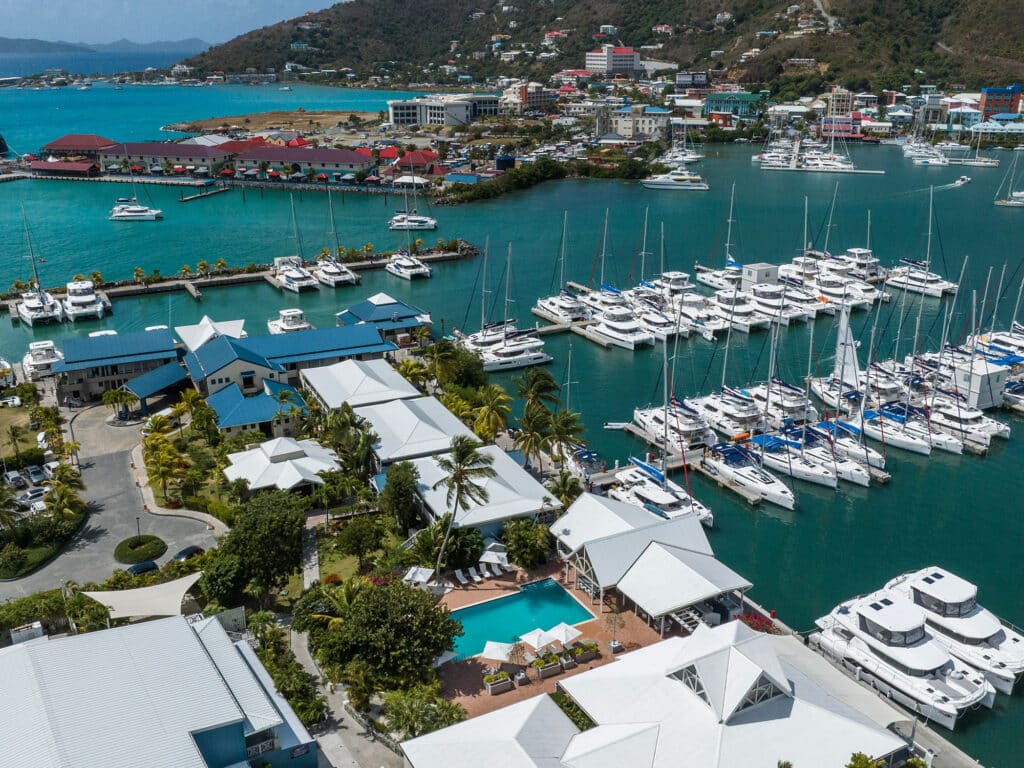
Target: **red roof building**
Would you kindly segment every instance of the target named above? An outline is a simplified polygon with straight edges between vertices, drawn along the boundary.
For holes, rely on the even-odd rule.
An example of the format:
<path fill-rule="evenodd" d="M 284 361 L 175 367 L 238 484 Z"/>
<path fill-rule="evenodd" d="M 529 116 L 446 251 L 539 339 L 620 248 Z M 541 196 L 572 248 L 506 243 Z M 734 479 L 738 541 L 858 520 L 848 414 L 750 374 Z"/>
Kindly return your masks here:
<path fill-rule="evenodd" d="M 430 150 L 416 150 L 407 152 L 394 162 L 393 166 L 404 171 L 426 171 L 428 167 L 435 163 L 439 158 L 438 153 Z"/>
<path fill-rule="evenodd" d="M 263 145 L 264 141 L 262 137 L 255 137 L 244 140 L 231 140 L 217 145 L 217 148 L 229 154 L 235 155 L 243 153 L 249 150 Z"/>
<path fill-rule="evenodd" d="M 48 154 L 60 156 L 77 155 L 89 157 L 97 157 L 101 151 L 114 146 L 118 142 L 93 134 L 69 134 L 47 144 L 41 150 L 41 154 Z"/>
<path fill-rule="evenodd" d="M 99 171 L 98 163 L 90 161 L 73 162 L 69 161 L 61 161 L 53 162 L 42 160 L 38 160 L 30 162 L 30 169 L 34 172 L 48 175 L 87 176 L 97 175 Z"/>
<path fill-rule="evenodd" d="M 382 160 L 393 160 L 399 158 L 399 148 L 396 146 L 389 146 L 380 150 L 379 157 Z"/>
<path fill-rule="evenodd" d="M 366 170 L 373 167 L 373 160 L 355 151 L 346 149 L 304 148 L 281 147 L 270 145 L 264 145 L 249 150 L 238 157 L 238 161 L 245 164 L 255 165 L 264 162 L 287 169 L 291 172 L 304 172 L 310 169 L 334 171 L 355 171 Z"/>

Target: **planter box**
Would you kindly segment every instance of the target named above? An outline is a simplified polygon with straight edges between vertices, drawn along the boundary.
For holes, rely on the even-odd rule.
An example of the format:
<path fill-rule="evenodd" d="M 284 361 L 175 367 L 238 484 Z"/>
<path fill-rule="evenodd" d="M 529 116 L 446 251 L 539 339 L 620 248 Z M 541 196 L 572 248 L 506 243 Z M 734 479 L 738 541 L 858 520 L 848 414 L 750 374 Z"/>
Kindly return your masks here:
<path fill-rule="evenodd" d="M 609 641 L 609 649 L 613 654 L 623 652 L 624 648 L 623 644 L 617 640 Z"/>
<path fill-rule="evenodd" d="M 569 658 L 560 658 L 560 665 L 563 670 L 567 670 L 575 668 L 577 664 L 576 660 Z"/>
<path fill-rule="evenodd" d="M 514 687 L 514 683 L 510 678 L 501 680 L 485 684 L 487 690 L 490 695 L 497 695 L 512 690 Z"/>
<path fill-rule="evenodd" d="M 515 677 L 515 683 L 520 686 L 527 685 L 530 681 L 528 676 L 525 671 L 518 673 Z"/>
<path fill-rule="evenodd" d="M 579 664 L 585 663 L 597 658 L 598 654 L 596 650 L 586 650 L 575 658 L 576 663 Z"/>
<path fill-rule="evenodd" d="M 558 661 L 539 667 L 534 667 L 538 679 L 544 679 L 562 673 L 562 667 Z"/>

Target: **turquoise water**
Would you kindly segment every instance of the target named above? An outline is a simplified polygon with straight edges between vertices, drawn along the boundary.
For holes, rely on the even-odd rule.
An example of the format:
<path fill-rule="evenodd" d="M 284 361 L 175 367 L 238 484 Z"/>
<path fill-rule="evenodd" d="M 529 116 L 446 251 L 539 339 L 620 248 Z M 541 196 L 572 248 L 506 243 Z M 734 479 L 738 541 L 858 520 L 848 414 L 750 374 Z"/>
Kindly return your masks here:
<path fill-rule="evenodd" d="M 481 653 L 487 641 L 514 642 L 522 635 L 536 628 L 549 629 L 561 622 L 573 625 L 593 619 L 593 615 L 551 578 L 525 585 L 518 593 L 454 611 L 451 615 L 463 624 L 463 636 L 456 638 L 455 651 L 462 659 Z"/>
<path fill-rule="evenodd" d="M 755 583 L 752 597 L 801 630 L 840 601 L 878 587 L 898 573 L 938 562 L 979 584 L 981 603 L 1018 625 L 1024 624 L 1024 591 L 1019 589 L 1024 526 L 1018 480 L 1024 456 L 1024 420 L 1001 414 L 1014 428 L 1013 440 L 996 443 L 986 458 L 937 453 L 929 459 L 889 450 L 891 483 L 885 488 L 827 490 L 797 482 L 797 511 L 750 507 L 699 477 L 690 478 L 694 493 L 716 513 L 712 542 L 720 558 Z M 602 219 L 610 210 L 607 280 L 625 285 L 639 277 L 643 211 L 650 210 L 649 250 L 658 252 L 657 228 L 665 222 L 667 267 L 691 271 L 694 262 L 722 264 L 730 186 L 736 182 L 734 253 L 742 261 L 782 262 L 797 254 L 802 240 L 804 195 L 810 198 L 810 235 L 820 244 L 835 177 L 761 172 L 748 161 L 755 148 L 710 146 L 702 170 L 713 187 L 705 194 L 650 193 L 634 183 L 590 181 L 552 183 L 486 203 L 435 210 L 441 236 L 491 242 L 488 303 L 499 317 L 506 246 L 513 243 L 513 312 L 526 322 L 534 300 L 557 289 L 562 212 L 570 211 L 566 277 L 585 283 L 597 281 Z M 29 277 L 18 203 L 25 202 L 45 285 L 63 284 L 76 272 L 102 271 L 107 279 L 129 278 L 135 265 L 174 273 L 184 263 L 223 258 L 235 266 L 295 252 L 287 193 L 231 193 L 182 205 L 175 190 L 149 186 L 139 192 L 166 210 L 164 222 L 119 225 L 105 220 L 120 185 L 46 181 L 0 184 L 0 284 Z M 862 147 L 853 151 L 858 164 L 886 170 L 886 175 L 842 178 L 829 248 L 864 245 L 868 209 L 873 217 L 871 244 L 886 265 L 905 255 L 924 256 L 929 184 L 936 185 L 935 268 L 955 279 L 965 254 L 971 258 L 954 319 L 954 338 L 966 332 L 972 289 L 981 293 L 988 270 L 1008 265 L 998 322 L 1008 324 L 1021 275 L 1022 212 L 991 205 L 1011 154 L 997 152 L 1005 167 L 964 169 L 974 182 L 958 189 L 945 188 L 962 170 L 911 166 L 894 147 Z M 333 325 L 334 313 L 381 289 L 430 311 L 439 327 L 478 327 L 480 260 L 439 265 L 432 280 L 409 283 L 379 272 L 365 274 L 362 286 L 286 297 L 264 284 L 205 291 L 202 304 L 182 294 L 117 301 L 113 317 L 76 328 L 21 328 L 0 317 L 0 355 L 20 358 L 31 339 L 83 334 L 96 328 L 139 329 L 147 325 L 192 323 L 207 313 L 216 318 L 245 318 L 250 334 L 263 333 L 266 321 L 282 307 L 301 306 L 318 327 Z M 592 445 L 610 464 L 644 448 L 625 433 L 602 431 L 605 421 L 629 421 L 634 406 L 661 400 L 661 348 L 633 353 L 599 348 L 576 337 L 556 336 L 546 343 L 556 379 L 572 379 L 571 405 L 582 412 Z M 987 766 L 1017 765 L 1024 711 L 1021 694 L 997 698 L 995 710 L 973 719 L 951 738 Z M 334 199 L 341 243 L 392 248 L 405 240 L 385 227 L 396 201 L 350 194 Z M 704 392 L 721 382 L 723 349 L 697 338 L 681 343 L 673 387 L 680 396 Z M 735 335 L 728 359 L 730 383 L 765 378 L 768 364 L 767 334 Z M 307 192 L 294 200 L 305 254 L 330 243 L 326 196 Z M 194 102 L 161 104 L 162 113 L 148 124 L 134 107 L 94 116 L 109 135 L 121 120 L 140 131 L 188 114 Z M 792 380 L 807 373 L 808 328 L 796 326 L 781 333 L 780 370 Z M 834 319 L 817 321 L 812 370 L 830 370 L 835 340 Z M 900 316 L 899 294 L 879 315 L 878 339 L 883 357 L 893 352 Z M 936 348 L 941 338 L 940 302 L 926 300 L 921 325 L 922 346 Z M 918 303 L 908 302 L 900 355 L 909 352 Z M 859 312 L 852 321 L 866 357 L 871 318 Z M 38 143 L 78 128 L 52 117 Z M 156 88 L 115 92 L 132 100 L 151 100 Z M 279 92 L 241 87 L 241 99 L 273 97 Z M 9 115 L 3 119 L 36 124 L 50 113 Z M 183 99 L 205 98 L 217 88 L 181 89 Z M 249 112 L 255 102 L 224 111 Z M 511 388 L 511 373 L 495 379 Z M 566 372 L 571 344 L 572 372 Z"/>

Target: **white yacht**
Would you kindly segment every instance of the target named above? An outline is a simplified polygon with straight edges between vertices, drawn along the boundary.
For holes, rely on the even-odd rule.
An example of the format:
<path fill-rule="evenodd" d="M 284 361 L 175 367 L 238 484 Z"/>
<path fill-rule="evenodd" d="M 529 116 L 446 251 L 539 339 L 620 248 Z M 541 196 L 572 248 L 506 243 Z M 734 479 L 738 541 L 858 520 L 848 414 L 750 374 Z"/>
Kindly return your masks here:
<path fill-rule="evenodd" d="M 983 673 L 991 685 L 999 692 L 1010 695 L 1024 673 L 1024 635 L 977 603 L 977 586 L 938 566 L 930 566 L 914 572 L 906 573 L 885 584 L 887 589 L 902 595 L 922 609 L 925 621 L 935 640 L 946 648 L 950 654 Z"/>
<path fill-rule="evenodd" d="M 695 278 L 697 282 L 714 289 L 719 290 L 732 290 L 739 287 L 742 279 L 742 269 L 733 267 L 728 267 L 723 269 L 697 269 Z"/>
<path fill-rule="evenodd" d="M 360 283 L 362 277 L 347 266 L 332 259 L 319 260 L 316 267 L 312 270 L 312 274 L 318 282 L 331 288 L 341 285 L 354 285 Z"/>
<path fill-rule="evenodd" d="M 280 309 L 277 317 L 267 321 L 268 331 L 272 334 L 281 334 L 299 331 L 314 329 L 314 326 L 307 320 L 303 311 L 297 308 Z"/>
<path fill-rule="evenodd" d="M 625 295 L 619 290 L 607 284 L 602 283 L 600 290 L 590 290 L 579 297 L 581 302 L 590 308 L 592 316 L 611 308 L 629 307 L 629 303 Z"/>
<path fill-rule="evenodd" d="M 874 256 L 872 249 L 864 247 L 853 247 L 847 249 L 843 255 L 829 255 L 831 260 L 845 264 L 849 270 L 847 274 L 852 277 L 870 283 L 884 282 L 888 272 L 881 264 L 878 258 Z"/>
<path fill-rule="evenodd" d="M 787 303 L 804 310 L 811 320 L 821 314 L 834 315 L 839 307 L 818 292 L 787 281 L 782 281 L 786 283 L 786 299 Z"/>
<path fill-rule="evenodd" d="M 702 466 L 710 473 L 725 482 L 735 485 L 755 494 L 763 500 L 790 510 L 795 509 L 795 498 L 793 492 L 780 480 L 767 470 L 763 468 L 749 450 L 735 444 L 720 443 L 706 450 L 701 460 Z"/>
<path fill-rule="evenodd" d="M 678 454 L 698 448 L 712 446 L 716 441 L 716 435 L 701 415 L 699 411 L 685 400 L 681 401 L 673 398 L 668 408 L 660 405 L 634 409 L 633 421 L 645 433 L 646 437 L 667 452 Z"/>
<path fill-rule="evenodd" d="M 831 467 L 832 461 L 826 463 L 815 460 L 802 452 L 800 443 L 771 434 L 756 435 L 745 446 L 761 463 L 765 467 L 775 472 L 808 482 L 835 489 L 838 484 L 837 476 Z"/>
<path fill-rule="evenodd" d="M 943 397 L 934 399 L 929 412 L 929 419 L 932 426 L 962 440 L 988 447 L 993 437 L 1008 439 L 1011 431 L 1010 426 L 984 415 L 979 409 L 970 407 L 967 403 Z"/>
<path fill-rule="evenodd" d="M 929 415 L 926 409 L 903 402 L 897 402 L 883 405 L 876 412 L 888 421 L 895 423 L 896 427 L 904 434 L 925 441 L 933 448 L 956 454 L 963 454 L 963 442 L 960 438 L 948 433 L 940 431 L 931 425 Z"/>
<path fill-rule="evenodd" d="M 515 324 L 515 320 L 500 321 L 484 324 L 481 330 L 469 334 L 465 334 L 456 329 L 452 333 L 461 345 L 475 353 L 480 353 L 496 347 L 503 343 L 510 334 L 516 334 L 518 330 Z M 543 345 L 538 340 L 538 346 Z"/>
<path fill-rule="evenodd" d="M 63 359 L 63 354 L 58 350 L 52 340 L 44 340 L 46 341 L 30 342 L 28 351 L 22 360 L 22 364 L 25 377 L 30 381 L 35 381 L 52 374 L 52 368 L 53 364 Z"/>
<path fill-rule="evenodd" d="M 589 319 L 591 312 L 587 305 L 582 302 L 578 296 L 570 291 L 562 289 L 557 295 L 538 299 L 535 306 L 540 310 L 550 319 L 558 324 L 567 325 L 577 321 Z"/>
<path fill-rule="evenodd" d="M 775 378 L 767 383 L 755 385 L 746 389 L 746 393 L 752 398 L 761 410 L 768 425 L 777 430 L 786 425 L 799 425 L 810 422 L 817 422 L 819 415 L 817 410 L 803 390 L 780 379 Z"/>
<path fill-rule="evenodd" d="M 109 220 L 114 221 L 154 221 L 162 218 L 163 214 L 162 210 L 153 208 L 133 202 L 118 202 L 111 210 L 109 216 Z"/>
<path fill-rule="evenodd" d="M 865 410 L 862 415 L 860 427 L 864 434 L 885 445 L 898 448 L 922 455 L 928 456 L 931 452 L 932 446 L 927 434 L 922 435 L 917 432 L 904 429 L 904 424 L 897 420 L 887 418 L 879 411 Z"/>
<path fill-rule="evenodd" d="M 885 466 L 885 456 L 863 442 L 861 430 L 852 424 L 838 420 L 820 421 L 816 426 L 831 443 L 832 449 L 846 458 L 869 466 L 884 470 Z"/>
<path fill-rule="evenodd" d="M 432 268 L 411 254 L 405 253 L 397 253 L 390 258 L 385 266 L 385 270 L 391 274 L 406 280 L 423 279 L 432 277 Z"/>
<path fill-rule="evenodd" d="M 796 443 L 801 454 L 811 461 L 829 468 L 838 479 L 868 488 L 871 478 L 870 473 L 861 462 L 849 458 L 830 441 L 828 435 L 808 425 L 798 426 L 785 427 L 781 432 L 781 436 Z"/>
<path fill-rule="evenodd" d="M 654 335 L 641 327 L 632 310 L 626 306 L 611 306 L 601 313 L 594 324 L 586 327 L 584 333 L 586 337 L 604 346 L 614 346 L 633 351 L 638 347 L 654 345 L 655 339 Z"/>
<path fill-rule="evenodd" d="M 640 182 L 646 189 L 665 190 L 705 191 L 709 190 L 709 186 L 705 179 L 699 175 L 682 169 L 677 169 L 664 173 L 655 175 Z"/>
<path fill-rule="evenodd" d="M 280 288 L 297 293 L 306 290 L 318 290 L 318 281 L 309 271 L 302 266 L 301 260 L 297 259 L 282 259 L 279 263 L 276 274 L 278 282 Z"/>
<path fill-rule="evenodd" d="M 630 457 L 631 466 L 615 473 L 615 482 L 607 494 L 612 498 L 643 508 L 660 517 L 671 519 L 687 515 L 695 515 L 705 527 L 713 527 L 713 515 L 711 511 L 677 484 L 667 479 L 662 471 L 634 457 Z"/>
<path fill-rule="evenodd" d="M 537 365 L 541 365 L 551 362 L 553 358 L 543 350 L 543 342 L 538 338 L 531 336 L 517 336 L 509 335 L 504 341 L 479 353 L 485 371 L 491 372 L 515 369 Z"/>
<path fill-rule="evenodd" d="M 750 302 L 758 312 L 768 316 L 771 322 L 787 326 L 792 322 L 805 322 L 816 317 L 816 306 L 812 306 L 810 310 L 792 303 L 788 300 L 787 291 L 791 289 L 784 284 L 776 284 L 760 283 L 751 286 L 748 294 Z"/>
<path fill-rule="evenodd" d="M 665 272 L 650 281 L 650 285 L 661 292 L 667 298 L 672 298 L 680 296 L 695 289 L 695 285 L 690 280 L 691 274 L 676 270 L 670 270 Z"/>
<path fill-rule="evenodd" d="M 53 322 L 60 322 L 63 314 L 61 303 L 55 300 L 47 291 L 37 289 L 21 293 L 21 300 L 16 304 L 18 316 L 20 320 L 30 326 Z"/>
<path fill-rule="evenodd" d="M 926 263 L 907 259 L 901 259 L 901 266 L 895 267 L 889 270 L 886 282 L 888 286 L 914 293 L 922 294 L 929 297 L 938 298 L 948 294 L 956 294 L 958 287 L 956 283 L 946 280 L 936 273 L 929 271 Z"/>
<path fill-rule="evenodd" d="M 751 302 L 751 294 L 733 289 L 717 290 L 712 298 L 712 307 L 719 318 L 731 324 L 733 329 L 747 334 L 754 330 L 768 328 L 771 323 L 771 319 L 763 313 L 759 312 Z"/>
<path fill-rule="evenodd" d="M 410 211 L 399 211 L 388 221 L 388 229 L 396 231 L 432 231 L 438 229 L 438 224 L 435 218 L 419 214 L 414 210 Z"/>
<path fill-rule="evenodd" d="M 646 302 L 642 302 L 635 306 L 634 312 L 637 320 L 643 329 L 653 334 L 658 341 L 664 341 L 676 335 L 688 338 L 690 331 L 690 325 L 680 317 L 675 318 L 671 317 L 654 306 Z"/>
<path fill-rule="evenodd" d="M 829 655 L 868 681 L 879 691 L 926 718 L 952 730 L 962 713 L 980 704 L 990 708 L 994 704 L 995 690 L 982 674 L 954 657 L 926 630 L 923 612 L 907 599 L 890 590 L 880 591 L 844 602 L 815 622 L 821 631 L 810 638 Z"/>
<path fill-rule="evenodd" d="M 726 331 L 730 326 L 727 320 L 723 320 L 714 309 L 711 302 L 705 296 L 692 292 L 681 295 L 676 304 L 680 316 L 688 321 L 694 331 L 698 332 L 706 339 L 710 341 L 714 338 L 714 334 Z"/>
<path fill-rule="evenodd" d="M 689 401 L 698 411 L 705 421 L 717 432 L 729 439 L 735 439 L 740 436 L 749 436 L 766 430 L 766 424 L 758 404 L 747 392 L 729 387 L 723 386 L 720 392 L 715 392 L 705 396 L 694 398 Z"/>
<path fill-rule="evenodd" d="M 73 322 L 81 318 L 101 318 L 106 310 L 102 300 L 96 295 L 93 282 L 88 280 L 80 280 L 67 283 L 66 288 L 66 296 L 62 303 L 63 314 L 66 319 Z"/>

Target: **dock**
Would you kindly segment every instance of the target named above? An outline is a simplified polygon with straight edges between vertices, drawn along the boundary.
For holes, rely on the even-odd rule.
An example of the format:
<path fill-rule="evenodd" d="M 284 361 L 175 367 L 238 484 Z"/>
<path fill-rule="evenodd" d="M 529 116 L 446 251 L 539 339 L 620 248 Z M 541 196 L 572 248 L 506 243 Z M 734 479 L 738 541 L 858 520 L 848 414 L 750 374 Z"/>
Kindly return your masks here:
<path fill-rule="evenodd" d="M 878 485 L 886 485 L 891 479 L 891 474 L 879 468 L 869 465 L 861 465 L 868 471 L 871 481 Z"/>
<path fill-rule="evenodd" d="M 111 300 L 105 291 L 101 290 L 97 290 L 96 293 L 97 298 L 99 298 L 104 307 L 104 311 L 108 313 L 112 311 L 112 304 Z"/>
<path fill-rule="evenodd" d="M 179 202 L 184 203 L 230 191 L 232 187 L 226 186 L 221 186 L 188 196 L 184 196 L 179 199 Z"/>
<path fill-rule="evenodd" d="M 190 282 L 184 282 L 184 289 L 197 301 L 202 301 L 202 292 L 196 287 L 194 283 Z"/>

